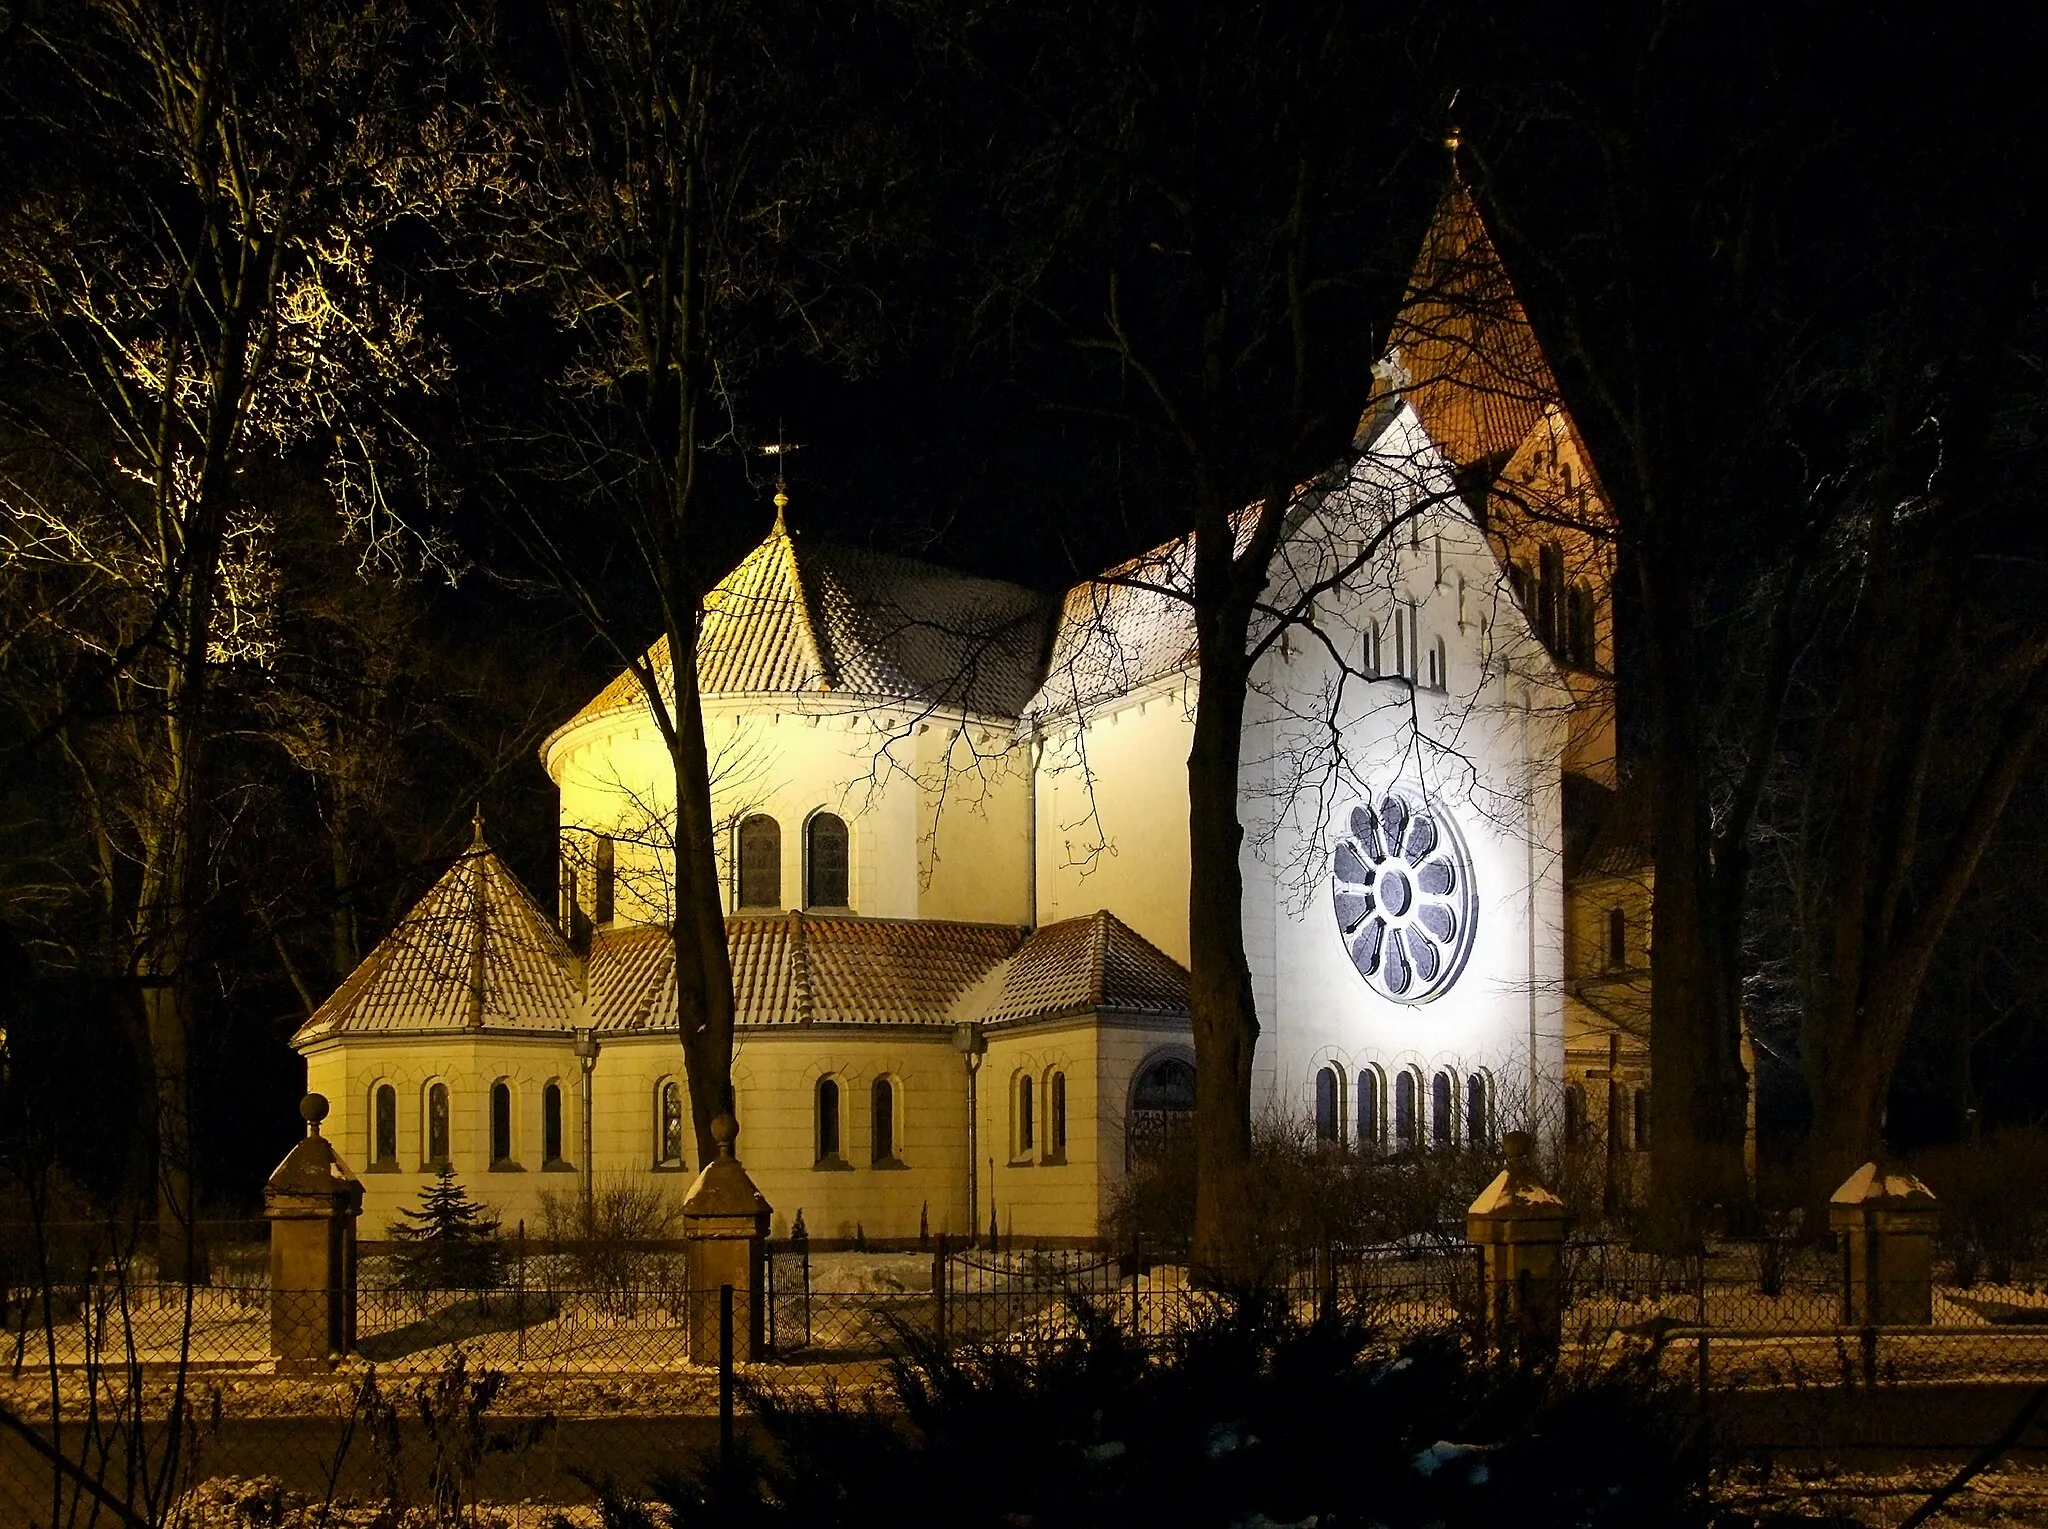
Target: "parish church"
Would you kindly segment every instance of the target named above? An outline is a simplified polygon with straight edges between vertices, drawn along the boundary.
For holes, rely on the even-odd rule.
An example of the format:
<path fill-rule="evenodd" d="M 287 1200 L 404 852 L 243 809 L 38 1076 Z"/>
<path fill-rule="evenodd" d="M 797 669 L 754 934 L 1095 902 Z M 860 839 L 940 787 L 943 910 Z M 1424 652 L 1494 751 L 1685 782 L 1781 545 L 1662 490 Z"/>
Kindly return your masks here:
<path fill-rule="evenodd" d="M 779 492 L 774 529 L 706 599 L 698 653 L 737 1007 L 734 1083 L 740 1154 L 786 1236 L 799 1212 L 813 1238 L 888 1242 L 972 1229 L 1052 1242 L 1096 1239 L 1126 1175 L 1184 1139 L 1195 1092 L 1186 971 L 1191 884 L 1186 766 L 1198 696 L 1186 538 L 1054 596 L 806 536 Z M 1254 1107 L 1342 1151 L 1416 1153 L 1480 1144 L 1523 1122 L 1602 1155 L 1611 1177 L 1646 1146 L 1648 871 L 1637 806 L 1616 777 L 1611 541 L 1597 480 L 1469 195 L 1454 185 L 1430 228 L 1350 455 L 1300 492 L 1277 554 L 1242 728 L 1242 915 L 1259 1016 Z M 596 1184 L 686 1185 L 695 1172 L 659 849 L 673 775 L 636 680 L 623 673 L 546 738 L 540 760 L 560 792 L 560 885 L 549 911 L 477 834 L 470 847 L 294 1037 L 312 1088 L 333 1102 L 327 1135 L 365 1183 L 364 1238 L 377 1240 L 443 1164 L 511 1224 Z"/>

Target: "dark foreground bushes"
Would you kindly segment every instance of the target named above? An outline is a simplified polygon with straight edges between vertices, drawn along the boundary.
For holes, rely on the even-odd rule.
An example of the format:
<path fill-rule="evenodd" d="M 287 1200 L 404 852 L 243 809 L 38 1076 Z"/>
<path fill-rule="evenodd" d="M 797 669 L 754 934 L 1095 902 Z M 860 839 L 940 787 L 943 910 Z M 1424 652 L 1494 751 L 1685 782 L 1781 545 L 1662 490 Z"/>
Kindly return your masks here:
<path fill-rule="evenodd" d="M 692 1475 L 655 1480 L 645 1495 L 605 1490 L 606 1529 L 652 1529 L 656 1524 L 778 1526 L 985 1525 L 992 1529 L 1048 1529 L 1315 1525 L 1317 1529 L 1515 1524 L 1519 1528 L 1703 1524 L 1701 1450 L 1684 1400 L 1665 1390 L 1645 1357 L 1587 1376 L 1513 1374 L 1476 1365 L 1448 1335 L 1393 1344 L 1344 1321 L 1298 1321 L 1277 1300 L 1256 1296 L 1218 1302 L 1213 1317 L 1156 1357 L 1087 1309 L 1075 1311 L 1080 1340 L 1041 1357 L 939 1351 L 911 1337 L 894 1378 L 900 1411 L 761 1391 L 750 1398 L 766 1438 L 722 1481 L 714 1460 Z"/>

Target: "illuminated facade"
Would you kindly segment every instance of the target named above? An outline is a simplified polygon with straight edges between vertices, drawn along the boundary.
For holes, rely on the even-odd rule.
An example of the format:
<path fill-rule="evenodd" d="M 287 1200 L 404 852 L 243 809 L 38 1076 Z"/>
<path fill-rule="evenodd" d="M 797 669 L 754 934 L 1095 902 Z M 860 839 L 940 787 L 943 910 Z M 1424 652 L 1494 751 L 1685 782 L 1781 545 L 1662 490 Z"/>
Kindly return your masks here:
<path fill-rule="evenodd" d="M 777 526 L 708 600 L 699 660 L 740 1024 L 734 1071 L 743 1158 L 786 1232 L 799 1209 L 814 1237 L 892 1239 L 971 1228 L 1049 1239 L 1093 1238 L 1128 1166 L 1173 1136 L 1193 1103 L 1186 967 L 1190 886 L 1185 769 L 1197 697 L 1185 543 L 1168 544 L 1051 602 L 1019 587 L 810 540 Z M 1618 1080 L 1641 1060 L 1591 994 L 1583 938 L 1609 926 L 1579 895 L 1581 815 L 1602 822 L 1601 876 L 1642 881 L 1616 828 L 1607 550 L 1588 474 L 1516 307 L 1461 309 L 1459 294 L 1500 278 L 1482 230 L 1459 192 L 1440 215 L 1351 460 L 1305 491 L 1277 555 L 1269 602 L 1299 619 L 1260 634 L 1240 770 L 1244 925 L 1260 1019 L 1255 1107 L 1301 1119 L 1346 1148 L 1398 1152 L 1487 1139 L 1516 1119 L 1589 1125 L 1588 1056 Z M 668 760 L 634 680 L 623 675 L 546 741 L 542 760 L 560 791 L 564 878 L 550 917 L 479 840 L 297 1036 L 312 1086 L 336 1102 L 328 1133 L 363 1174 L 371 1238 L 445 1161 L 506 1215 L 538 1224 L 543 1194 L 613 1177 L 695 1173 L 672 991 L 661 846 L 672 786 Z M 1460 374 L 1475 353 L 1515 367 L 1524 400 Z M 1636 975 L 1634 944 L 1600 982 Z"/>

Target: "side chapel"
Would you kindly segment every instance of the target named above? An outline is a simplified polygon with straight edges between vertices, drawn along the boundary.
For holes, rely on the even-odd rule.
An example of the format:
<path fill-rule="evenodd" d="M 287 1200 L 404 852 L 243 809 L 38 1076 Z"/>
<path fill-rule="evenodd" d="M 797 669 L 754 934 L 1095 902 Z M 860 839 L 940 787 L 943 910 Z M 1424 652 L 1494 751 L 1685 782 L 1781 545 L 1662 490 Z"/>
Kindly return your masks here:
<path fill-rule="evenodd" d="M 743 1158 L 785 1235 L 799 1210 L 814 1237 L 895 1240 L 970 1228 L 1051 1241 L 1093 1239 L 1125 1173 L 1186 1124 L 1196 1065 L 1187 1016 L 1187 758 L 1197 686 L 1182 540 L 1051 600 L 1022 587 L 807 538 L 787 524 L 779 494 L 775 527 L 705 602 L 699 670 L 720 822 L 738 1022 L 734 1077 Z M 1428 1151 L 1532 1120 L 1605 1154 L 1610 1182 L 1647 1143 L 1648 869 L 1639 816 L 1615 771 L 1611 542 L 1595 476 L 1469 195 L 1454 185 L 1430 228 L 1350 459 L 1305 492 L 1275 563 L 1274 606 L 1316 590 L 1307 624 L 1268 644 L 1255 672 L 1243 746 L 1244 916 L 1260 1019 L 1255 1103 L 1358 1151 Z M 335 1102 L 329 1135 L 365 1183 L 365 1237 L 376 1240 L 442 1163 L 505 1217 L 537 1224 L 544 1190 L 695 1173 L 658 858 L 644 850 L 671 788 L 667 759 L 633 678 L 623 673 L 545 740 L 541 761 L 560 790 L 563 879 L 553 917 L 477 838 L 294 1038 L 313 1088 Z M 1389 524 L 1395 531 L 1354 576 L 1333 580 Z"/>

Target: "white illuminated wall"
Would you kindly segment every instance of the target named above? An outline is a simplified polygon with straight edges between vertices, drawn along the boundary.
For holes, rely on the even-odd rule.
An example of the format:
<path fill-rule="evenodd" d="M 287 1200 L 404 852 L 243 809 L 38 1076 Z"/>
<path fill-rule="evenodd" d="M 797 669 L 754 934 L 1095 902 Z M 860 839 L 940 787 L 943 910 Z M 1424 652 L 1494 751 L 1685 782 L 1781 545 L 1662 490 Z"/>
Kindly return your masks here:
<path fill-rule="evenodd" d="M 1420 1131 L 1430 1132 L 1429 1085 L 1439 1071 L 1455 1081 L 1455 1128 L 1465 1129 L 1466 1080 L 1477 1071 L 1489 1081 L 1497 1130 L 1549 1112 L 1562 1079 L 1562 903 L 1559 763 L 1568 725 L 1568 695 L 1501 582 L 1496 562 L 1411 415 L 1401 410 L 1344 487 L 1289 540 L 1294 579 L 1314 580 L 1392 514 L 1414 511 L 1413 527 L 1337 592 L 1317 600 L 1314 632 L 1295 634 L 1262 661 L 1245 743 L 1245 917 L 1261 1023 L 1256 1106 L 1296 1119 L 1314 1118 L 1316 1072 L 1333 1065 L 1343 1080 L 1339 1127 L 1356 1141 L 1359 1074 L 1373 1068 L 1386 1083 L 1379 1127 L 1391 1140 L 1394 1079 L 1411 1068 L 1420 1082 Z M 1380 800 L 1390 786 L 1428 798 L 1462 837 L 1478 899 L 1469 952 L 1459 977 L 1425 1002 L 1397 1002 L 1375 991 L 1354 966 L 1332 902 L 1331 851 L 1353 804 Z M 1368 633 L 1380 626 L 1378 669 L 1392 675 L 1398 662 L 1391 625 L 1404 622 L 1401 648 L 1423 683 L 1358 677 L 1372 667 Z M 1440 688 L 1429 686 L 1429 652 L 1440 639 L 1446 664 Z M 1291 586 L 1276 580 L 1272 603 L 1284 606 Z"/>

